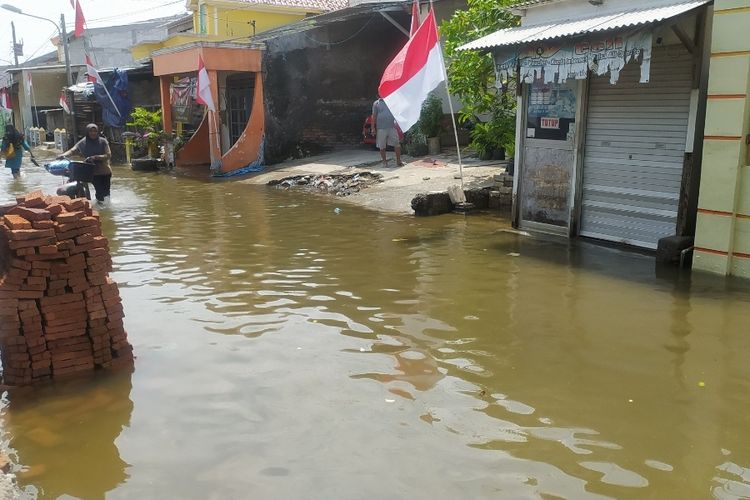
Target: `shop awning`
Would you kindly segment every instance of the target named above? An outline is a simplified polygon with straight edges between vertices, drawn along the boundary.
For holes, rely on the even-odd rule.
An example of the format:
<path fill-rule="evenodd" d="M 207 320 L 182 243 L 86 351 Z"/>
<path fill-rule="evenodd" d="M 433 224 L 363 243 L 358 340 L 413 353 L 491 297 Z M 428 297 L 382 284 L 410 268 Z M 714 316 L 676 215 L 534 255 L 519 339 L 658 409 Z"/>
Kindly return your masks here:
<path fill-rule="evenodd" d="M 459 50 L 474 50 L 530 43 L 583 34 L 602 32 L 622 28 L 639 26 L 658 22 L 678 16 L 706 4 L 712 0 L 695 0 L 664 6 L 629 10 L 605 14 L 586 18 L 562 20 L 546 24 L 531 25 L 501 30 L 459 47 Z"/>

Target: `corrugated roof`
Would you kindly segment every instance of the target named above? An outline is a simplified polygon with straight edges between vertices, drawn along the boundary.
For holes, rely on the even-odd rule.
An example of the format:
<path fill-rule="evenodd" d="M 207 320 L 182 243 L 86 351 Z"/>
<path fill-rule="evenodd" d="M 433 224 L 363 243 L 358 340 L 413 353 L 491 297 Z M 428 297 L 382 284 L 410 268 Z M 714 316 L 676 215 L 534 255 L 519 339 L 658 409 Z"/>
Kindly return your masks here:
<path fill-rule="evenodd" d="M 516 4 L 509 6 L 513 9 L 519 9 L 536 6 L 542 4 L 549 3 L 557 1 L 563 1 L 561 0 L 526 0 L 528 1 L 523 1 Z"/>
<path fill-rule="evenodd" d="M 710 2 L 712 0 L 694 0 L 685 2 L 665 6 L 616 12 L 587 18 L 562 20 L 546 24 L 530 25 L 501 30 L 459 47 L 459 50 L 472 50 L 511 45 L 523 44 L 592 32 L 599 32 L 631 26 L 635 26 L 657 22 L 677 16 Z"/>
<path fill-rule="evenodd" d="M 316 11 L 328 12 L 342 9 L 348 6 L 348 0 L 238 0 L 241 2 L 249 4 L 267 5 L 272 6 L 293 8 L 302 9 L 310 9 Z"/>

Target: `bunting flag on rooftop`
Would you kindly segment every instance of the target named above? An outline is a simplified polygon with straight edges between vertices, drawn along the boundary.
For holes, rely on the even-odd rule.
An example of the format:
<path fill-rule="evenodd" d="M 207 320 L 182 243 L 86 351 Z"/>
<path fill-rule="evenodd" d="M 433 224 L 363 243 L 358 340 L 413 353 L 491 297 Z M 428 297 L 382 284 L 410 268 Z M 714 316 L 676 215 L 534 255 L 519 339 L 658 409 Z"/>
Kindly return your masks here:
<path fill-rule="evenodd" d="M 390 63 L 385 70 L 379 86 L 379 93 L 387 105 L 401 129 L 406 132 L 419 120 L 422 104 L 428 96 L 429 92 L 436 88 L 445 78 L 445 73 L 434 13 L 432 8 L 427 17 L 413 36 Z"/>

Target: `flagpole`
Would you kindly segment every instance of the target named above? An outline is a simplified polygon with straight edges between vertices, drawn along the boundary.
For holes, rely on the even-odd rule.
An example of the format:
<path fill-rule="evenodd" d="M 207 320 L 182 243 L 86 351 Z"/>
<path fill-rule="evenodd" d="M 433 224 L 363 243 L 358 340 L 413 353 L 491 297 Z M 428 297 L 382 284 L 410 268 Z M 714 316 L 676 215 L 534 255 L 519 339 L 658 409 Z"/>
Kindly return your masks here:
<path fill-rule="evenodd" d="M 457 151 L 458 162 L 459 164 L 460 184 L 463 192 L 464 186 L 464 181 L 462 159 L 457 130 L 457 126 L 454 112 L 452 100 L 449 88 L 447 71 L 443 57 L 442 45 L 440 39 L 439 30 L 436 30 L 437 34 L 440 58 L 443 74 L 448 102 L 451 119 Z M 430 8 L 434 14 L 433 0 L 430 0 Z"/>
<path fill-rule="evenodd" d="M 36 117 L 36 123 L 35 127 L 39 127 L 39 123 L 38 109 L 36 105 L 34 88 L 33 87 L 33 83 L 31 83 L 30 86 L 32 102 L 32 105 L 34 109 L 34 114 Z M 33 115 L 32 118 L 32 124 L 34 123 L 33 119 Z"/>

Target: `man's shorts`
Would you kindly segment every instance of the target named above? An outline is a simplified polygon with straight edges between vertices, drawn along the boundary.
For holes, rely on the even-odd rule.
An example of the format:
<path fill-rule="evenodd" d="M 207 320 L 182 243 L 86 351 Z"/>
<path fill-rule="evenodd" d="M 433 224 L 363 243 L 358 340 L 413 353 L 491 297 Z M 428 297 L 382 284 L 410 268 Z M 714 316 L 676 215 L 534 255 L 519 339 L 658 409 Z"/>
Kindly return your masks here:
<path fill-rule="evenodd" d="M 399 143 L 399 139 L 397 131 L 395 127 L 392 127 L 387 129 L 377 128 L 376 137 L 376 142 L 377 148 L 382 150 L 386 148 L 386 146 L 391 146 L 396 147 Z"/>

